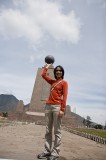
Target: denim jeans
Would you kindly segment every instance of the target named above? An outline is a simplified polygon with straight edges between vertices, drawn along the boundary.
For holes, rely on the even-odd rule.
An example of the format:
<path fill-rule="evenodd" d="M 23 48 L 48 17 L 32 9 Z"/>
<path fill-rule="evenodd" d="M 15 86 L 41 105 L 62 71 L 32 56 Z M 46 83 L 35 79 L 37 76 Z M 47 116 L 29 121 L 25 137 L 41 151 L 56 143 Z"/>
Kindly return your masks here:
<path fill-rule="evenodd" d="M 58 116 L 60 109 L 61 105 L 56 105 L 46 104 L 45 109 L 45 115 L 47 124 L 46 125 L 46 129 L 45 140 L 46 138 L 45 144 L 45 148 L 46 152 L 52 153 L 50 154 L 58 157 L 59 157 L 60 150 L 61 140 L 61 127 L 62 117 L 60 117 Z M 55 138 L 53 147 L 52 148 L 52 144 L 53 138 L 52 140 L 53 134 L 52 136 L 53 126 L 54 128 L 54 136 Z"/>

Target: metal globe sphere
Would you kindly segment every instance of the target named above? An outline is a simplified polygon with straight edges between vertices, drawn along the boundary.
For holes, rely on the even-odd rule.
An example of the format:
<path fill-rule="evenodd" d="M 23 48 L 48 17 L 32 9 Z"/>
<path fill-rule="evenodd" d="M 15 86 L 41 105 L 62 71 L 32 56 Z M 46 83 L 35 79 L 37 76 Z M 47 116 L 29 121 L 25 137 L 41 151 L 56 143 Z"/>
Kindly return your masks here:
<path fill-rule="evenodd" d="M 48 64 L 53 64 L 55 60 L 53 56 L 51 55 L 49 55 L 45 57 L 45 62 Z"/>

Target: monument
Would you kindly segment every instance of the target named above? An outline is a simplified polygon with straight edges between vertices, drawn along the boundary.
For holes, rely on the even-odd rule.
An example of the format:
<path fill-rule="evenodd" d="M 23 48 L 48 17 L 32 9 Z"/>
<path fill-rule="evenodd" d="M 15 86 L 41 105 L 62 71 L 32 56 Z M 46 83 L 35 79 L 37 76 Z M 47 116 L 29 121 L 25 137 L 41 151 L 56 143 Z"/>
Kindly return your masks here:
<path fill-rule="evenodd" d="M 37 121 L 37 125 L 39 121 L 41 124 L 45 121 L 44 116 L 45 116 L 44 111 L 44 109 L 46 101 L 48 98 L 50 91 L 50 85 L 43 79 L 41 75 L 42 75 L 42 72 L 45 66 L 41 68 L 38 68 L 37 74 L 36 77 L 34 86 L 31 98 L 31 101 L 30 102 L 28 111 L 26 113 L 30 115 L 29 117 L 35 121 Z M 75 120 L 71 115 L 71 108 L 68 104 L 66 107 L 66 114 L 63 119 L 63 125 L 68 126 L 74 126 L 75 128 L 76 124 Z M 56 79 L 54 78 L 54 74 L 53 72 L 54 68 L 53 64 L 55 60 L 54 61 L 54 57 L 49 55 L 50 56 L 45 57 L 45 62 L 52 65 L 49 66 L 48 72 L 47 70 L 47 75 L 53 79 Z"/>
<path fill-rule="evenodd" d="M 33 112 L 33 111 L 36 112 L 44 112 L 44 107 L 47 99 L 48 99 L 50 91 L 50 85 L 43 79 L 41 75 L 42 75 L 42 72 L 45 66 L 41 68 L 38 68 L 38 69 L 35 82 L 33 90 L 31 99 L 30 103 L 29 110 Z M 54 79 L 53 68 L 54 70 L 53 64 L 55 60 L 53 56 L 49 55 L 45 57 L 45 63 L 51 64 L 48 70 L 47 75 L 53 79 Z"/>
<path fill-rule="evenodd" d="M 19 100 L 16 110 L 16 112 L 23 112 L 24 110 L 24 104 L 22 100 Z"/>

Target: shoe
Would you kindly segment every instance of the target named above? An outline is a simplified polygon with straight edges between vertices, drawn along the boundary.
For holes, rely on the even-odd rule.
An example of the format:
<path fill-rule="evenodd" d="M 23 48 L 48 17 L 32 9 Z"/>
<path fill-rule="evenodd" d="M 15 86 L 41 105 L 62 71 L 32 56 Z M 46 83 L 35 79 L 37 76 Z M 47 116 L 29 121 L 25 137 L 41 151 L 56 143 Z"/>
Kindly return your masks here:
<path fill-rule="evenodd" d="M 48 158 L 49 155 L 50 157 L 50 153 L 44 153 L 44 152 L 40 154 L 36 157 L 39 159 L 44 159 Z"/>
<path fill-rule="evenodd" d="M 50 156 L 49 156 L 47 160 L 57 160 L 59 157 L 52 155 Z"/>

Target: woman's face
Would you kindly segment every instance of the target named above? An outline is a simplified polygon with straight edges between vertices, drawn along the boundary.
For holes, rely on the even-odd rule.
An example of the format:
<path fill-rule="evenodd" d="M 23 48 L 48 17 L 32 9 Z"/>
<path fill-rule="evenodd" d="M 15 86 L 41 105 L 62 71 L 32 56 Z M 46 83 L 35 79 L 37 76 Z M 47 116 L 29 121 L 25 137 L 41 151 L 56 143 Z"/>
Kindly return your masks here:
<path fill-rule="evenodd" d="M 62 77 L 62 71 L 60 67 L 57 67 L 56 70 L 55 74 L 57 78 L 58 79 Z"/>

